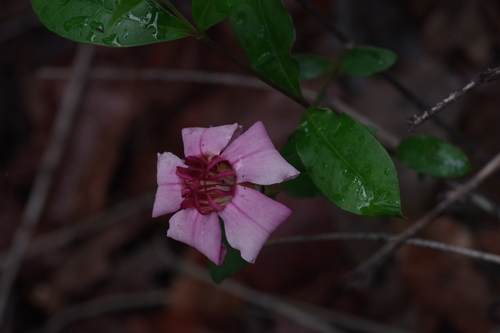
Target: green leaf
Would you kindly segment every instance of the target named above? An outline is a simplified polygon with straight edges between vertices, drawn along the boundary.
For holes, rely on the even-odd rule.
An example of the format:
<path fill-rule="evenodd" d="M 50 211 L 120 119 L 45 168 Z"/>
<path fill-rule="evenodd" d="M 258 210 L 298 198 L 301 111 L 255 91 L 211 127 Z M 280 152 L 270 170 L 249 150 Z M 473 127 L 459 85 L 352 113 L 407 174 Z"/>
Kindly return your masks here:
<path fill-rule="evenodd" d="M 232 276 L 248 264 L 248 262 L 241 258 L 240 251 L 235 249 L 230 246 L 225 235 L 225 232 L 223 222 L 221 218 L 218 219 L 221 224 L 222 232 L 222 242 L 227 248 L 227 253 L 225 257 L 224 261 L 219 267 L 209 260 L 208 264 L 210 273 L 213 280 L 218 284 L 222 282 L 226 279 Z"/>
<path fill-rule="evenodd" d="M 365 126 L 372 135 L 377 133 L 378 132 L 378 128 L 368 125 L 365 125 Z"/>
<path fill-rule="evenodd" d="M 340 61 L 340 66 L 341 70 L 350 75 L 364 77 L 374 75 L 387 69 L 393 65 L 397 59 L 397 56 L 391 51 L 386 49 L 370 46 L 359 46 L 345 52 Z"/>
<path fill-rule="evenodd" d="M 125 7 L 118 6 L 118 0 L 31 0 L 32 6 L 42 23 L 49 29 L 65 38 L 79 42 L 89 43 L 100 45 L 120 47 L 140 45 L 173 40 L 189 36 L 189 28 L 176 18 L 163 9 L 159 4 L 152 0 L 146 0 L 137 5 L 130 11 L 117 21 L 116 25 L 112 26 L 114 16 L 116 11 L 123 11 Z"/>
<path fill-rule="evenodd" d="M 460 149 L 448 142 L 429 136 L 415 136 L 403 139 L 397 149 L 396 156 L 400 161 L 408 167 L 424 174 L 444 178 L 450 178 L 462 176 L 471 170 L 471 166 L 467 157 Z"/>
<path fill-rule="evenodd" d="M 297 177 L 291 180 L 286 181 L 281 184 L 286 190 L 288 195 L 293 197 L 302 198 L 307 198 L 314 197 L 322 195 L 322 193 L 316 186 L 307 172 L 301 172 Z"/>
<path fill-rule="evenodd" d="M 298 130 L 297 130 L 290 135 L 287 143 L 282 147 L 281 154 L 285 159 L 289 163 L 300 172 L 299 176 L 293 179 L 286 181 L 280 185 L 287 190 L 287 194 L 294 197 L 304 198 L 317 196 L 323 194 L 316 186 L 308 174 L 305 167 L 302 162 L 296 148 L 296 143 L 297 139 L 300 134 Z"/>
<path fill-rule="evenodd" d="M 328 60 L 324 58 L 315 55 L 309 54 L 298 54 L 293 57 L 298 61 L 300 70 L 300 80 L 303 81 L 311 80 L 319 77 L 334 68 L 334 65 Z"/>
<path fill-rule="evenodd" d="M 299 77 L 299 69 L 297 61 L 291 56 L 290 51 L 295 38 L 295 30 L 290 16 L 280 0 L 246 0 L 238 6 L 230 16 L 232 26 L 238 40 L 246 54 L 252 67 L 264 76 L 273 81 L 285 90 L 293 95 L 300 97 L 301 93 Z"/>
<path fill-rule="evenodd" d="M 145 0 L 120 0 L 114 12 L 113 13 L 112 17 L 108 22 L 106 28 L 109 29 L 116 25 L 120 18 L 121 18 L 138 6 Z"/>
<path fill-rule="evenodd" d="M 216 8 L 219 12 L 224 13 L 229 15 L 231 13 L 241 4 L 245 2 L 247 0 L 215 0 Z"/>
<path fill-rule="evenodd" d="M 192 6 L 193 18 L 198 28 L 203 31 L 220 22 L 229 16 L 229 12 L 223 11 L 218 10 L 217 5 L 217 0 L 192 0 Z"/>
<path fill-rule="evenodd" d="M 400 202 L 399 184 L 394 166 L 387 152 L 372 135 L 366 126 L 359 123 L 346 114 L 336 115 L 330 110 L 312 108 L 307 110 L 303 117 L 299 128 L 300 136 L 296 143 L 297 150 L 309 175 L 319 189 L 333 202 L 340 208 L 353 213 L 368 216 L 393 216 L 402 217 Z"/>

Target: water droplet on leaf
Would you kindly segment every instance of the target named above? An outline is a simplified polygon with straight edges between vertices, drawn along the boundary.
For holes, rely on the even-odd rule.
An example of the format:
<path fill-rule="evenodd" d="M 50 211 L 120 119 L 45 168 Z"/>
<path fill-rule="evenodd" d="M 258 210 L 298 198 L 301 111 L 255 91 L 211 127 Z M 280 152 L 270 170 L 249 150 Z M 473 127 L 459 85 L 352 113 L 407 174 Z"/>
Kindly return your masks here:
<path fill-rule="evenodd" d="M 81 28 L 86 27 L 88 23 L 87 22 L 90 17 L 86 16 L 76 16 L 68 20 L 63 23 L 63 28 L 67 31 L 69 31 L 75 28 Z"/>

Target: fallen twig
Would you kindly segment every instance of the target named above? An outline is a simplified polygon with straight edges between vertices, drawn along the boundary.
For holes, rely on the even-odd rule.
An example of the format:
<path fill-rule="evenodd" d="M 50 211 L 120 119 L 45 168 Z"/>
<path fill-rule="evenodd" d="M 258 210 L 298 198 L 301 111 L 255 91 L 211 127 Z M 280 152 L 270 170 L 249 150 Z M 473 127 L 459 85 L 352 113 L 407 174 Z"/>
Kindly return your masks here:
<path fill-rule="evenodd" d="M 151 211 L 154 198 L 154 193 L 150 192 L 129 200 L 125 200 L 115 205 L 100 213 L 68 226 L 59 228 L 54 231 L 46 233 L 32 240 L 23 258 L 28 259 L 49 252 L 47 251 L 55 250 L 69 244 L 75 240 L 87 237 L 91 234 L 104 230 L 113 226 L 113 225 L 127 223 L 128 220 L 137 223 L 142 223 L 138 216 L 147 210 Z M 4 269 L 8 252 L 0 253 L 0 270 Z"/>
<path fill-rule="evenodd" d="M 484 167 L 473 177 L 463 185 L 450 192 L 448 196 L 422 218 L 413 225 L 395 237 L 367 260 L 358 266 L 348 282 L 346 288 L 362 285 L 370 278 L 374 270 L 389 257 L 402 245 L 408 240 L 420 231 L 429 225 L 447 209 L 452 204 L 466 196 L 482 182 L 500 168 L 500 152 Z"/>
<path fill-rule="evenodd" d="M 74 117 L 79 106 L 84 86 L 86 73 L 90 66 L 94 47 L 86 44 L 80 44 L 77 50 L 73 67 L 73 75 L 69 82 L 68 87 L 62 97 L 57 116 L 47 148 L 43 156 L 23 214 L 21 224 L 17 230 L 3 266 L 4 270 L 0 282 L 0 328 L 3 319 L 11 289 L 29 244 L 32 233 L 43 211 L 55 171 L 60 162 L 65 147 L 71 132 Z"/>
<path fill-rule="evenodd" d="M 290 244 L 310 242 L 331 241 L 339 240 L 340 241 L 366 240 L 387 243 L 395 239 L 398 235 L 392 235 L 384 233 L 359 233 L 338 232 L 332 233 L 310 235 L 304 235 L 280 238 L 271 240 L 265 243 L 265 247 Z M 411 238 L 404 241 L 404 244 L 428 248 L 460 255 L 470 258 L 492 263 L 500 265 L 500 255 L 498 255 L 481 251 L 452 245 L 432 240 L 417 238 Z"/>
<path fill-rule="evenodd" d="M 156 307 L 162 307 L 168 304 L 167 290 L 160 289 L 142 292 L 113 295 L 107 296 L 70 306 L 54 317 L 45 326 L 44 333 L 57 333 L 61 331 L 68 325 L 77 321 L 109 313 L 137 310 Z"/>

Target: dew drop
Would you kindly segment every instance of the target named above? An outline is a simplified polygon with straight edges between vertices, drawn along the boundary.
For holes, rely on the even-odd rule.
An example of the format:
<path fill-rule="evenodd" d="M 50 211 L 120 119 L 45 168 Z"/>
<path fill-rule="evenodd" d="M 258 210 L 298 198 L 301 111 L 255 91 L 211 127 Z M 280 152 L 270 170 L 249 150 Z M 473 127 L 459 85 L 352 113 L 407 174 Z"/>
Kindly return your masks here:
<path fill-rule="evenodd" d="M 146 26 L 147 29 L 151 31 L 152 36 L 157 39 L 158 37 L 158 17 L 159 13 L 157 11 L 154 15 L 154 18 L 151 19 Z"/>
<path fill-rule="evenodd" d="M 69 31 L 75 28 L 82 28 L 88 25 L 87 21 L 91 17 L 87 16 L 76 16 L 68 20 L 63 23 L 63 28 L 67 31 Z"/>
<path fill-rule="evenodd" d="M 110 46 L 118 46 L 116 47 L 122 46 L 122 45 L 118 38 L 117 34 L 115 33 L 106 38 L 103 38 L 102 41 L 105 45 Z"/>
<path fill-rule="evenodd" d="M 100 22 L 96 21 L 92 21 L 90 24 L 90 28 L 93 30 L 103 33 L 104 31 L 104 25 Z"/>

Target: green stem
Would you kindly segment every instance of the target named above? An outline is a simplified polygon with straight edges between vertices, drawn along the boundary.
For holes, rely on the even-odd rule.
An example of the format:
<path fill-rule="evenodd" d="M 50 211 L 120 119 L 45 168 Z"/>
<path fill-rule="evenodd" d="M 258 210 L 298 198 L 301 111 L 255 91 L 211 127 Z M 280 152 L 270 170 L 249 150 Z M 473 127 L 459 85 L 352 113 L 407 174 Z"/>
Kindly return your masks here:
<path fill-rule="evenodd" d="M 335 80 L 338 75 L 340 70 L 339 66 L 335 66 L 335 68 L 331 71 L 329 76 L 321 88 L 321 89 L 312 104 L 312 107 L 317 107 L 321 102 L 326 94 L 327 90 L 331 83 Z"/>
<path fill-rule="evenodd" d="M 311 107 L 311 103 L 309 102 L 301 96 L 297 96 L 287 91 L 273 81 L 267 78 L 255 70 L 251 67 L 245 64 L 214 42 L 205 34 L 202 33 L 198 40 L 202 41 L 223 56 L 241 68 L 254 76 L 271 87 L 279 91 L 299 104 L 304 107 L 307 108 Z"/>
<path fill-rule="evenodd" d="M 177 19 L 178 19 L 188 27 L 193 36 L 197 38 L 202 35 L 202 32 L 188 20 L 185 17 L 185 16 L 176 9 L 169 0 L 162 0 L 162 1 Z"/>
<path fill-rule="evenodd" d="M 217 44 L 212 41 L 203 31 L 201 31 L 184 17 L 172 4 L 169 0 L 162 0 L 175 17 L 185 24 L 189 29 L 194 37 L 201 41 L 202 41 L 220 54 L 241 68 L 254 76 L 268 85 L 284 94 L 304 107 L 308 109 L 311 105 L 308 101 L 301 96 L 297 96 L 287 91 L 255 70 L 251 67 L 243 63 Z"/>

